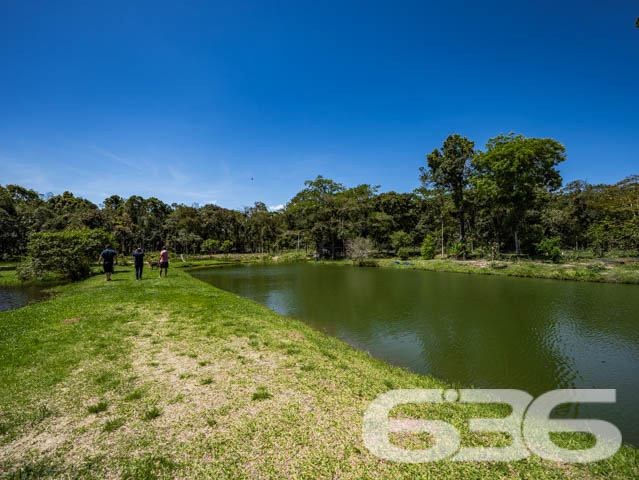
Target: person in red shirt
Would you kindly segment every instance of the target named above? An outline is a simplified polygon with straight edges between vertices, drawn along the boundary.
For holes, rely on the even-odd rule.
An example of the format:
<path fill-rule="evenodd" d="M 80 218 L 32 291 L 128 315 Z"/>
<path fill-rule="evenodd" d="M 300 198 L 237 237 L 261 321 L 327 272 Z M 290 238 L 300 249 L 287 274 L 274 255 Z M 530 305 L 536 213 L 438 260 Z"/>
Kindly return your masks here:
<path fill-rule="evenodd" d="M 163 248 L 160 254 L 159 261 L 159 275 L 161 279 L 162 273 L 163 268 L 166 276 L 164 277 L 168 276 L 169 257 L 169 253 L 166 247 L 163 247 Z"/>

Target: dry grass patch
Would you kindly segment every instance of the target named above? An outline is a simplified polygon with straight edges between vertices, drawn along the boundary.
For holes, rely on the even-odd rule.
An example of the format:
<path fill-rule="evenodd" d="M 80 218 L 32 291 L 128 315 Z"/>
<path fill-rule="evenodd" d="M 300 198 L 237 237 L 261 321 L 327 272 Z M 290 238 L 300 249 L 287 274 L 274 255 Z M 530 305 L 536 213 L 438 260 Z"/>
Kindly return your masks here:
<path fill-rule="evenodd" d="M 72 324 L 80 322 L 81 318 L 77 317 L 73 317 L 75 318 L 69 318 L 61 320 L 60 324 Z"/>

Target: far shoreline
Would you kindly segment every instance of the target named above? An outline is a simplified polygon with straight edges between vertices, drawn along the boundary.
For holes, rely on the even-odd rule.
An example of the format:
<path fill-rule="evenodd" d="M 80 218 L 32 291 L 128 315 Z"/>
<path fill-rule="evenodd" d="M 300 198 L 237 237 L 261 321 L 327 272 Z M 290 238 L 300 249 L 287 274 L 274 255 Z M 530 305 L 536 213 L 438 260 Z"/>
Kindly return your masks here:
<path fill-rule="evenodd" d="M 313 260 L 309 254 L 294 251 L 277 254 L 257 253 L 247 254 L 185 255 L 185 262 L 175 258 L 171 263 L 171 267 L 187 270 L 200 270 L 210 268 L 222 268 L 257 262 L 268 263 L 314 262 L 339 266 L 371 267 L 403 269 L 509 277 L 545 279 L 582 282 L 639 285 L 639 258 L 631 257 L 620 257 L 581 259 L 569 262 L 553 263 L 527 259 L 490 261 L 485 259 L 476 259 L 460 260 L 439 257 L 431 260 L 414 257 L 404 260 L 397 257 L 367 258 L 358 260 L 344 259 L 331 259 Z M 58 277 L 22 282 L 18 277 L 14 266 L 0 270 L 0 287 L 21 287 L 34 286 L 42 288 L 52 288 L 69 283 Z M 132 263 L 127 257 L 120 257 L 119 266 L 128 266 Z M 100 274 L 102 270 L 96 267 L 93 274 Z M 494 268 L 495 264 L 501 268 Z"/>
<path fill-rule="evenodd" d="M 219 268 L 253 262 L 268 263 L 284 263 L 300 261 L 346 266 L 374 267 L 419 270 L 439 272 L 503 276 L 518 278 L 532 278 L 582 282 L 639 285 L 639 258 L 625 257 L 582 259 L 570 262 L 552 263 L 526 259 L 514 260 L 499 260 L 494 262 L 484 259 L 457 260 L 450 258 L 437 258 L 430 260 L 414 257 L 405 260 L 395 257 L 377 258 L 373 257 L 358 260 L 342 259 L 331 259 L 313 260 L 309 255 L 298 252 L 287 252 L 280 254 L 236 254 L 201 257 L 195 256 L 177 267 L 189 269 Z M 503 268 L 494 268 L 495 264 Z"/>

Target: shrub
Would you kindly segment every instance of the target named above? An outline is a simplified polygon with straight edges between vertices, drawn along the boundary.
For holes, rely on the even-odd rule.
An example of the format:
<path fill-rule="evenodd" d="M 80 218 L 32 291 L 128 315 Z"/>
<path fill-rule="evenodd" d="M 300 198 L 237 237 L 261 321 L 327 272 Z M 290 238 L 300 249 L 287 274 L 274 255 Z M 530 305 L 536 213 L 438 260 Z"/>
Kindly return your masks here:
<path fill-rule="evenodd" d="M 458 259 L 461 258 L 465 259 L 468 254 L 468 247 L 465 242 L 459 241 L 452 244 L 448 249 L 448 255 Z"/>
<path fill-rule="evenodd" d="M 612 235 L 608 224 L 597 222 L 599 223 L 594 223 L 588 228 L 587 235 L 596 254 L 601 257 L 610 249 Z"/>
<path fill-rule="evenodd" d="M 406 247 L 403 247 L 398 249 L 398 255 L 401 260 L 408 260 L 408 259 L 410 256 L 411 251 L 410 249 Z"/>
<path fill-rule="evenodd" d="M 391 236 L 391 243 L 395 251 L 399 254 L 399 249 L 412 246 L 413 244 L 413 239 L 411 235 L 403 231 L 396 231 Z"/>
<path fill-rule="evenodd" d="M 434 238 L 431 234 L 427 234 L 424 239 L 422 243 L 421 250 L 421 255 L 424 259 L 429 260 L 435 258 L 436 247 L 436 243 Z"/>
<path fill-rule="evenodd" d="M 233 246 L 233 242 L 230 240 L 225 240 L 221 245 L 221 247 L 220 248 L 223 253 L 228 254 L 232 250 Z"/>
<path fill-rule="evenodd" d="M 346 256 L 351 259 L 356 260 L 364 259 L 369 257 L 373 247 L 371 240 L 367 238 L 358 237 L 356 238 L 347 240 L 345 245 L 346 249 Z"/>
<path fill-rule="evenodd" d="M 379 263 L 375 260 L 359 259 L 354 262 L 354 265 L 361 267 L 379 267 Z"/>
<path fill-rule="evenodd" d="M 461 258 L 465 257 L 466 251 L 466 247 L 464 243 L 460 241 L 459 242 L 455 242 L 449 249 L 449 254 L 455 258 Z"/>
<path fill-rule="evenodd" d="M 498 258 L 499 258 L 500 254 L 500 246 L 499 242 L 494 241 L 490 243 L 490 248 L 491 260 L 493 261 Z"/>
<path fill-rule="evenodd" d="M 100 253 L 104 248 L 106 244 L 111 243 L 110 235 L 102 230 L 92 230 L 34 233 L 29 236 L 27 247 L 27 256 L 25 260 L 18 268 L 18 275 L 23 280 L 41 277 L 47 274 L 57 274 L 74 281 L 86 278 L 91 274 L 91 265 L 96 262 Z"/>
<path fill-rule="evenodd" d="M 211 239 L 207 239 L 202 243 L 201 248 L 201 252 L 205 254 L 216 254 L 220 247 L 220 242 L 219 240 Z"/>
<path fill-rule="evenodd" d="M 550 260 L 555 263 L 559 262 L 561 260 L 562 254 L 560 247 L 560 237 L 552 237 L 554 238 L 544 239 L 535 245 L 538 254 L 544 257 L 545 259 Z"/>

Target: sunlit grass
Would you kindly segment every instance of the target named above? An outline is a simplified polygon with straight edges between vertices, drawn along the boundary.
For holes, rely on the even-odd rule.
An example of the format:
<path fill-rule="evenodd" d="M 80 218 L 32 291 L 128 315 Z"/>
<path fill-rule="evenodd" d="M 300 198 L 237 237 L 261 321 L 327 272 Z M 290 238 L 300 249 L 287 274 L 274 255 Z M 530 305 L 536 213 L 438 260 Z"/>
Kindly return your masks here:
<path fill-rule="evenodd" d="M 534 456 L 509 464 L 480 464 L 442 461 L 424 465 L 395 464 L 372 457 L 361 441 L 361 415 L 374 397 L 393 388 L 450 388 L 447 383 L 394 367 L 290 318 L 283 317 L 255 303 L 221 291 L 174 269 L 168 279 L 149 278 L 136 283 L 131 267 L 120 268 L 109 285 L 100 277 L 60 288 L 55 299 L 0 315 L 0 459 L 0 471 L 12 478 L 96 478 L 542 478 L 637 478 L 638 451 L 626 446 L 610 460 L 586 465 L 554 464 Z M 505 440 L 497 435 L 480 436 L 468 430 L 469 417 L 506 415 L 498 406 L 447 405 L 403 406 L 393 414 L 418 418 L 444 419 L 458 428 L 466 445 L 498 445 Z M 561 435 L 556 440 L 570 449 L 593 445 L 588 435 Z M 40 450 L 36 439 L 49 435 L 57 441 L 55 452 Z M 426 446 L 429 439 L 417 436 L 397 439 L 407 445 Z M 83 321 L 66 326 L 61 320 L 80 317 Z M 29 450 L 18 448 L 16 441 L 35 445 Z M 131 335 L 135 332 L 153 332 L 152 336 Z M 625 268 L 633 276 L 636 270 Z"/>

